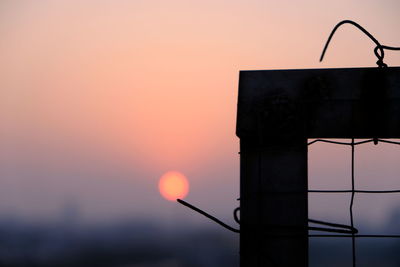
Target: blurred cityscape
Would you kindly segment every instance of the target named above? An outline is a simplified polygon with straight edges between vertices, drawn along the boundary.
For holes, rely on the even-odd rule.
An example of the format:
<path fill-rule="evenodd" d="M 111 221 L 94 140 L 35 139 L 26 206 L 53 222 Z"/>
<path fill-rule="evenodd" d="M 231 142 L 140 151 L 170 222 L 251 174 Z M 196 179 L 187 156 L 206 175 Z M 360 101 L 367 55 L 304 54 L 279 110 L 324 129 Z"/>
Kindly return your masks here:
<path fill-rule="evenodd" d="M 24 222 L 16 219 L 4 218 L 0 219 L 0 266 L 99 266 L 126 267 L 130 266 L 141 267 L 164 267 L 187 266 L 199 267 L 230 266 L 239 266 L 239 236 L 224 229 L 187 226 L 176 225 L 173 229 L 166 229 L 162 222 L 130 220 L 99 225 L 84 225 L 75 220 L 75 212 L 71 209 L 66 209 L 64 219 L 58 222 L 46 223 Z M 378 239 L 358 238 L 357 243 L 357 260 L 358 266 L 400 266 L 400 239 Z M 351 238 L 310 238 L 310 266 L 350 266 L 351 260 Z M 384 229 L 374 229 L 364 225 L 363 230 L 365 234 L 376 233 L 398 234 L 400 222 L 400 211 L 397 211 Z"/>

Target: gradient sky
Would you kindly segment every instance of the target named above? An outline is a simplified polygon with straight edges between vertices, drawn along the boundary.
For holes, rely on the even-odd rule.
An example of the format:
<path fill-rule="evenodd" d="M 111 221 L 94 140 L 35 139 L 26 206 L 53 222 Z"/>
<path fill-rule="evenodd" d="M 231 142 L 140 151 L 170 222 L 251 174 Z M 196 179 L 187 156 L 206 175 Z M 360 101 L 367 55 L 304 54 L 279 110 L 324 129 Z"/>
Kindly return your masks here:
<path fill-rule="evenodd" d="M 336 23 L 344 19 L 352 19 L 367 28 L 382 44 L 400 46 L 399 1 L 348 1 L 264 1 L 258 0 L 146 1 L 142 0 L 50 1 L 10 1 L 0 2 L 0 125 L 0 214 L 36 218 L 56 218 L 72 205 L 78 207 L 83 220 L 110 220 L 129 217 L 152 218 L 172 221 L 178 218 L 202 224 L 212 224 L 176 204 L 165 201 L 157 191 L 158 178 L 168 170 L 178 170 L 188 176 L 191 186 L 187 200 L 221 217 L 231 220 L 231 212 L 236 207 L 239 194 L 239 141 L 235 134 L 238 72 L 247 69 L 277 69 L 375 66 L 374 44 L 360 32 L 348 25 L 338 31 L 323 63 L 317 62 L 326 38 Z M 386 145 L 364 145 L 357 162 L 362 186 L 400 187 L 398 176 L 400 168 L 395 159 L 400 158 L 400 150 Z M 348 186 L 350 154 L 343 149 L 318 144 L 310 150 L 310 186 Z M 373 213 L 368 205 L 359 205 L 359 212 L 374 223 L 381 223 L 400 202 L 398 197 L 387 200 L 365 200 L 377 205 Z M 385 61 L 390 66 L 400 66 L 400 53 L 387 51 Z M 309 210 L 316 213 L 326 211 L 332 201 L 324 200 Z M 328 216 L 344 218 L 336 208 Z M 335 199 L 339 206 L 346 203 L 347 199 Z"/>

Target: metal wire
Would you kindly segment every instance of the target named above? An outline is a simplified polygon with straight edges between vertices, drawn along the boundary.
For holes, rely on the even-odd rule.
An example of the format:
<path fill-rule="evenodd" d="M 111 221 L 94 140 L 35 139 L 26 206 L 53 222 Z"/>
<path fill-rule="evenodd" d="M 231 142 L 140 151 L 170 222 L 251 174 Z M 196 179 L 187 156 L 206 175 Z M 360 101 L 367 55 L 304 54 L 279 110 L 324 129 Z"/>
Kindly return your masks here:
<path fill-rule="evenodd" d="M 369 139 L 356 142 L 353 137 L 350 142 L 337 141 L 324 139 L 316 139 L 308 143 L 309 146 L 319 142 L 346 146 L 351 146 L 351 190 L 325 190 L 315 189 L 307 190 L 308 193 L 351 193 L 351 198 L 349 207 L 350 225 L 341 224 L 312 219 L 308 219 L 309 223 L 326 226 L 328 227 L 312 226 L 307 226 L 307 231 L 320 231 L 336 234 L 307 234 L 307 238 L 351 238 L 352 242 L 352 266 L 356 267 L 357 263 L 357 254 L 356 239 L 361 238 L 383 238 L 400 239 L 400 235 L 392 235 L 384 234 L 380 235 L 372 234 L 358 234 L 358 230 L 355 226 L 353 209 L 355 196 L 356 193 L 369 194 L 381 194 L 400 193 L 400 190 L 360 190 L 356 189 L 355 180 L 355 147 L 359 145 L 373 142 L 376 146 L 379 142 L 391 144 L 400 145 L 400 142 L 376 138 Z M 179 203 L 199 213 L 215 222 L 225 228 L 236 233 L 240 233 L 240 230 L 230 226 L 206 212 L 180 199 L 176 199 Z M 276 234 L 272 231 L 267 231 L 279 228 L 295 228 L 290 226 L 278 226 L 264 226 L 266 232 L 258 237 L 265 236 L 269 238 L 278 238 L 284 236 L 296 236 L 296 234 Z M 236 207 L 233 212 L 233 216 L 236 223 L 240 224 L 240 207 Z M 268 259 L 273 266 L 278 266 L 275 262 L 268 258 Z M 295 192 L 270 192 L 273 193 L 297 193 Z"/>
<path fill-rule="evenodd" d="M 355 188 L 354 169 L 354 161 L 355 151 L 354 138 L 352 138 L 351 141 L 351 184 L 352 188 L 351 199 L 349 210 L 350 214 L 351 227 L 354 227 L 353 206 L 354 202 L 354 197 L 355 191 L 354 193 Z M 357 266 L 356 265 L 356 250 L 355 237 L 353 232 L 352 234 L 352 263 L 353 267 Z"/>
<path fill-rule="evenodd" d="M 379 194 L 388 193 L 400 193 L 400 190 L 357 190 L 355 184 L 355 172 L 354 168 L 355 150 L 355 146 L 372 142 L 376 145 L 380 142 L 400 145 L 400 142 L 379 139 L 375 137 L 371 139 L 356 142 L 353 137 L 350 142 L 346 142 L 323 139 L 316 139 L 308 143 L 308 146 L 319 142 L 332 144 L 350 146 L 351 148 L 351 190 L 307 190 L 307 193 L 351 193 L 351 199 L 349 207 L 350 225 L 346 225 L 312 219 L 308 218 L 308 223 L 316 224 L 325 226 L 326 227 L 314 226 L 307 226 L 307 230 L 312 231 L 318 231 L 336 233 L 338 234 L 307 234 L 307 237 L 326 237 L 339 238 L 343 237 L 347 238 L 351 237 L 352 241 L 352 266 L 356 267 L 356 238 L 400 238 L 400 235 L 360 235 L 355 227 L 353 210 L 355 195 L 357 193 Z M 383 45 L 371 34 L 365 29 L 354 21 L 349 20 L 345 20 L 338 23 L 331 32 L 321 54 L 320 61 L 322 61 L 333 36 L 339 27 L 344 24 L 350 24 L 356 27 L 369 37 L 376 45 L 374 49 L 374 54 L 378 59 L 377 64 L 379 68 L 387 67 L 387 64 L 383 62 L 384 58 L 384 50 L 400 50 L 400 47 L 395 47 Z M 179 203 L 201 214 L 227 229 L 236 233 L 240 233 L 240 230 L 230 226 L 206 212 L 180 199 L 176 199 Z M 281 234 L 276 234 L 269 230 L 273 230 L 277 228 L 295 228 L 292 226 L 268 226 L 263 225 L 265 232 L 261 233 L 263 235 L 267 234 L 269 237 L 282 236 Z M 239 218 L 240 207 L 236 207 L 233 212 L 233 216 L 236 223 L 240 224 L 240 216 Z M 305 193 L 303 192 L 270 192 L 273 193 Z M 261 158 L 259 154 L 259 162 L 258 166 L 261 167 Z M 258 234 L 256 243 L 262 237 Z M 258 177 L 261 178 L 261 170 L 260 168 Z M 277 265 L 271 259 L 270 264 Z M 261 201 L 257 201 L 257 205 L 261 205 Z M 261 179 L 257 182 L 261 183 Z"/>
<path fill-rule="evenodd" d="M 360 30 L 372 40 L 376 45 L 374 49 L 374 53 L 378 60 L 376 63 L 379 67 L 387 67 L 387 64 L 383 62 L 384 56 L 384 50 L 400 50 L 400 47 L 395 47 L 383 45 L 381 45 L 379 41 L 370 33 L 367 30 L 357 23 L 353 21 L 349 20 L 343 20 L 336 25 L 331 32 L 326 43 L 324 47 L 320 58 L 320 62 L 323 60 L 324 56 L 332 38 L 338 28 L 344 24 L 350 24 L 356 27 Z"/>
<path fill-rule="evenodd" d="M 227 229 L 231 231 L 236 233 L 240 233 L 240 229 L 236 229 L 226 224 L 220 220 L 204 211 L 194 206 L 183 200 L 179 199 L 177 199 L 177 202 L 199 213 L 213 221 Z"/>
<path fill-rule="evenodd" d="M 364 235 L 359 234 L 361 235 L 354 235 L 354 238 L 397 238 L 395 239 L 400 238 L 400 235 L 370 235 L 362 234 Z M 349 238 L 349 235 L 334 235 L 324 234 L 326 235 L 320 234 L 309 234 L 308 237 L 326 237 L 339 238 L 343 237 L 345 238 Z"/>
<path fill-rule="evenodd" d="M 317 220 L 312 219 L 308 219 L 308 222 L 311 223 L 323 225 L 327 226 L 334 227 L 334 228 L 318 227 L 312 227 L 308 226 L 308 230 L 323 231 L 328 232 L 345 233 L 349 233 L 354 234 L 358 233 L 358 229 L 357 229 L 352 226 L 328 222 Z M 339 229 L 335 229 L 335 228 L 338 228 Z"/>
<path fill-rule="evenodd" d="M 308 193 L 351 193 L 351 199 L 350 203 L 349 208 L 351 227 L 355 228 L 354 227 L 354 219 L 353 212 L 354 198 L 356 193 L 379 194 L 400 193 L 400 190 L 357 190 L 355 184 L 355 170 L 354 166 L 355 152 L 355 146 L 367 143 L 374 142 L 374 144 L 378 144 L 379 142 L 391 144 L 400 145 L 400 142 L 376 138 L 364 140 L 364 141 L 355 142 L 353 137 L 350 142 L 340 142 L 331 140 L 321 139 L 317 139 L 312 141 L 307 144 L 310 145 L 320 142 L 347 146 L 351 146 L 351 190 L 308 190 Z M 352 232 L 350 235 L 346 234 L 309 234 L 308 237 L 317 237 L 340 238 L 347 238 L 351 237 L 352 241 L 352 266 L 355 267 L 357 263 L 356 250 L 356 238 L 400 238 L 400 235 L 390 235 L 358 234 Z"/>
<path fill-rule="evenodd" d="M 378 194 L 385 193 L 383 194 L 390 193 L 400 193 L 400 190 L 308 190 L 309 193 L 353 193 L 351 192 L 359 193 Z"/>
<path fill-rule="evenodd" d="M 322 231 L 326 232 L 355 234 L 358 233 L 358 230 L 352 226 L 328 222 L 312 219 L 308 219 L 309 224 L 310 223 L 318 224 L 332 227 L 334 228 L 320 227 L 308 226 L 306 230 Z M 227 229 L 231 231 L 236 233 L 240 233 L 240 230 L 232 227 L 206 212 L 183 200 L 177 198 L 177 202 L 199 213 L 217 223 Z M 240 219 L 237 214 L 240 210 L 240 206 L 234 210 L 234 220 L 240 225 Z M 268 228 L 272 229 L 279 228 L 293 228 L 295 227 L 283 226 L 269 226 Z"/>

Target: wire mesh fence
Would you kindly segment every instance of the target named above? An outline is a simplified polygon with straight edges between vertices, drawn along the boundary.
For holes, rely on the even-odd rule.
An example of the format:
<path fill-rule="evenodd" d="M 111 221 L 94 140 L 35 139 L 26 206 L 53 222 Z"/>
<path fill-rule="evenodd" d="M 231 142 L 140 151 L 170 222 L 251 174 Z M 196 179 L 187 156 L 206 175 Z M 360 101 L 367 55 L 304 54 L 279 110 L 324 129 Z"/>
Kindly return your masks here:
<path fill-rule="evenodd" d="M 400 239 L 400 234 L 377 234 L 371 233 L 365 234 L 358 231 L 356 223 L 354 219 L 354 201 L 357 194 L 400 194 L 400 189 L 382 190 L 361 190 L 356 187 L 355 163 L 356 149 L 358 145 L 369 143 L 373 143 L 377 145 L 380 143 L 385 143 L 395 145 L 400 145 L 400 142 L 391 140 L 374 138 L 360 141 L 356 141 L 353 137 L 350 142 L 339 141 L 326 139 L 316 139 L 309 142 L 308 146 L 318 143 L 326 143 L 334 145 L 348 146 L 351 151 L 351 188 L 343 190 L 337 190 L 333 189 L 327 190 L 313 189 L 309 189 L 307 193 L 320 194 L 350 194 L 351 196 L 349 206 L 349 213 L 350 225 L 345 227 L 349 229 L 353 229 L 353 231 L 344 231 L 341 229 L 334 229 L 331 231 L 320 230 L 309 227 L 309 229 L 312 233 L 309 232 L 308 237 L 311 238 L 350 238 L 352 246 L 351 251 L 352 265 L 353 267 L 357 266 L 357 238 L 363 238 Z M 327 234 L 319 234 L 314 232 L 315 231 L 334 232 Z M 313 220 L 309 219 L 309 223 L 314 223 Z M 332 227 L 336 225 L 328 225 Z"/>

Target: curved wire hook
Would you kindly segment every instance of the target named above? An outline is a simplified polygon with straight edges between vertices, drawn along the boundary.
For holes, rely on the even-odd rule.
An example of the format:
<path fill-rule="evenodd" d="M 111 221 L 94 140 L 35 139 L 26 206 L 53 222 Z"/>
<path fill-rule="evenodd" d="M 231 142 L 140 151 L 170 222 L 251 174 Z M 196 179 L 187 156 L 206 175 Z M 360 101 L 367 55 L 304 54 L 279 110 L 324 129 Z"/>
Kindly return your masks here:
<path fill-rule="evenodd" d="M 235 208 L 233 213 L 235 222 L 239 224 L 240 226 L 240 218 L 239 216 L 241 215 L 238 215 L 238 212 L 240 212 L 240 207 L 236 207 L 238 208 Z"/>
<path fill-rule="evenodd" d="M 333 227 L 333 228 L 322 227 L 308 226 L 306 230 L 311 230 L 329 232 L 337 233 L 350 234 L 358 233 L 357 229 L 351 226 L 323 221 L 311 219 L 307 219 L 309 223 L 319 224 L 321 225 Z M 230 226 L 213 216 L 181 199 L 177 199 L 177 202 L 199 213 L 217 223 L 227 229 L 231 231 L 236 233 L 240 233 L 240 229 L 236 229 Z M 240 212 L 240 207 L 237 207 L 234 211 L 234 219 L 240 226 L 240 219 L 237 212 Z"/>
<path fill-rule="evenodd" d="M 324 47 L 320 58 L 320 62 L 323 60 L 324 56 L 332 38 L 338 28 L 344 24 L 350 24 L 354 26 L 360 30 L 372 40 L 376 45 L 374 49 L 374 53 L 375 55 L 378 59 L 378 61 L 376 62 L 379 67 L 388 67 L 386 66 L 388 65 L 383 62 L 384 56 L 384 50 L 400 50 L 400 47 L 394 47 L 383 45 L 381 45 L 379 41 L 370 33 L 367 30 L 357 23 L 353 21 L 349 20 L 344 20 L 340 22 L 333 28 L 333 29 L 329 36 L 327 41 Z"/>

